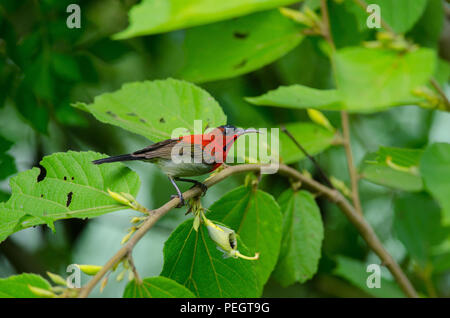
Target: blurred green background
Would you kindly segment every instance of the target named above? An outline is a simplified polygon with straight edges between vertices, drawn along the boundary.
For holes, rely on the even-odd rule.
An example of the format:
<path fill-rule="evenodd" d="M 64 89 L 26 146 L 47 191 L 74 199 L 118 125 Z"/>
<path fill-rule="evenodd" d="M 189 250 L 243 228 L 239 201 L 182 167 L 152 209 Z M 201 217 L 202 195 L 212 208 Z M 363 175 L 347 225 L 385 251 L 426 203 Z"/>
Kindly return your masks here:
<path fill-rule="evenodd" d="M 37 165 L 44 155 L 71 150 L 93 150 L 111 155 L 130 152 L 148 145 L 148 140 L 115 127 L 101 123 L 88 114 L 71 107 L 70 103 L 80 101 L 89 103 L 99 94 L 119 89 L 125 82 L 175 77 L 183 65 L 185 30 L 123 40 L 112 40 L 111 36 L 128 25 L 127 11 L 138 1 L 98 0 L 92 1 L 55 0 L 29 1 L 1 0 L 0 5 L 0 135 L 13 143 L 7 157 L 1 158 L 0 185 L 0 201 L 7 201 L 10 191 L 8 181 L 11 176 Z M 44 274 L 48 270 L 66 276 L 66 268 L 70 263 L 103 265 L 119 248 L 132 212 L 120 211 L 91 220 L 74 219 L 56 222 L 56 234 L 44 226 L 24 230 L 14 234 L 0 245 L 0 278 L 27 271 Z M 230 124 L 246 127 L 274 127 L 278 124 L 308 119 L 305 111 L 255 106 L 246 102 L 243 97 L 260 95 L 281 85 L 301 84 L 315 88 L 329 88 L 332 84 L 330 63 L 317 37 L 307 37 L 300 45 L 277 61 L 260 69 L 238 77 L 201 84 L 222 106 Z M 368 295 L 353 284 L 346 275 L 335 271 L 337 257 L 346 257 L 361 263 L 379 263 L 379 259 L 367 247 L 354 228 L 336 207 L 318 198 L 325 226 L 325 236 L 318 273 L 311 281 L 283 288 L 271 279 L 265 288 L 264 297 L 363 297 Z M 406 106 L 368 115 L 351 114 L 352 148 L 357 166 L 366 153 L 377 151 L 380 145 L 421 149 L 433 142 L 450 142 L 450 113 Z M 394 206 L 412 201 L 404 193 L 361 180 L 360 190 L 364 213 L 389 252 L 409 273 L 413 283 L 422 293 L 430 293 L 430 287 L 437 296 L 450 297 L 450 257 L 441 261 L 442 266 L 425 279 L 399 238 L 394 222 Z M 185 217 L 184 210 L 174 210 L 153 228 L 138 245 L 134 253 L 136 265 L 142 277 L 158 275 L 163 265 L 162 246 L 172 231 Z M 431 17 L 425 17 L 406 35 L 416 42 L 436 49 L 444 60 L 450 60 L 450 18 L 448 6 L 442 6 L 432 17 L 441 21 L 439 28 L 428 28 Z M 129 163 L 130 167 L 138 172 L 143 183 L 137 200 L 147 207 L 157 207 L 167 200 L 173 190 L 166 177 L 153 166 L 142 163 Z M 361 32 L 354 17 L 341 1 L 329 1 L 331 25 L 339 48 L 374 38 L 374 32 Z M 344 148 L 332 147 L 315 157 L 326 172 L 349 185 Z M 236 176 L 211 188 L 203 203 L 207 207 L 229 190 L 242 183 L 244 176 Z M 68 29 L 65 23 L 67 17 L 66 8 L 71 3 L 78 3 L 82 11 L 82 28 Z M 275 176 L 264 178 L 262 186 L 276 197 L 289 186 L 286 180 Z M 126 281 L 118 283 L 112 279 L 102 294 L 96 289 L 92 296 L 121 297 Z M 334 127 L 340 127 L 339 112 L 324 112 Z M 309 169 L 316 177 L 316 172 L 310 163 L 304 160 L 295 165 L 301 169 Z M 427 210 L 431 199 L 424 194 L 413 194 L 424 196 L 419 200 Z M 392 278 L 383 267 L 383 277 Z M 299 8 L 302 4 L 294 4 L 291 8 Z M 449 94 L 449 85 L 443 87 Z M 89 278 L 83 276 L 82 284 Z"/>

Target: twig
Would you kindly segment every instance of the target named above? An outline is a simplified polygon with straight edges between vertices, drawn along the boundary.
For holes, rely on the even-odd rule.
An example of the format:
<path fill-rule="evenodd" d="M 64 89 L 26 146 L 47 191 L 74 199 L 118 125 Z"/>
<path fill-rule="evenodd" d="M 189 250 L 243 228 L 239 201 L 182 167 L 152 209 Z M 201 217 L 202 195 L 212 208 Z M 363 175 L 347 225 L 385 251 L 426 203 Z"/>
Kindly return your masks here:
<path fill-rule="evenodd" d="M 335 188 L 330 180 L 323 170 L 317 162 L 314 157 L 309 154 L 306 150 L 297 140 L 286 128 L 284 125 L 280 125 L 282 130 L 296 145 L 303 153 L 315 166 L 321 176 L 321 177 L 330 188 L 335 189 Z"/>
<path fill-rule="evenodd" d="M 342 126 L 344 141 L 343 145 L 346 153 L 347 162 L 349 174 L 350 175 L 351 185 L 352 201 L 355 207 L 356 211 L 361 215 L 363 215 L 362 208 L 359 195 L 358 183 L 359 177 L 354 164 L 353 158 L 350 141 L 350 135 L 349 116 L 347 112 L 343 111 L 341 113 L 341 118 Z"/>
<path fill-rule="evenodd" d="M 430 83 L 441 97 L 443 99 L 446 110 L 450 111 L 450 102 L 442 88 L 439 84 L 435 78 L 431 78 L 430 81 Z"/>
<path fill-rule="evenodd" d="M 352 201 L 354 205 L 357 212 L 361 215 L 363 215 L 362 208 L 359 196 L 358 183 L 358 176 L 354 165 L 352 151 L 351 152 L 350 136 L 349 117 L 347 111 L 341 111 L 341 118 L 344 141 L 343 144 L 346 154 L 347 164 L 351 182 Z M 327 0 L 321 0 L 321 6 L 323 25 L 324 25 L 323 32 L 324 37 L 332 48 L 335 52 L 335 46 L 332 37 L 329 25 L 329 20 L 327 4 Z M 332 55 L 332 64 L 334 67 L 333 56 Z"/>
<path fill-rule="evenodd" d="M 416 291 L 400 267 L 391 256 L 384 248 L 371 227 L 345 198 L 341 193 L 322 184 L 302 174 L 298 171 L 281 163 L 278 172 L 282 175 L 301 181 L 304 186 L 315 192 L 319 192 L 329 200 L 336 203 L 350 221 L 357 229 L 370 248 L 377 254 L 390 271 L 406 295 L 410 297 L 417 297 Z M 145 234 L 160 218 L 174 208 L 179 204 L 179 198 L 174 198 L 159 208 L 152 211 L 142 225 L 130 239 L 103 267 L 81 290 L 79 294 L 81 298 L 87 297 L 92 290 L 102 278 L 114 265 L 125 257 L 132 251 L 134 247 Z M 261 168 L 269 166 L 258 164 L 243 164 L 227 168 L 205 181 L 205 184 L 210 187 L 235 174 L 254 171 L 261 172 Z M 183 193 L 185 200 L 198 196 L 202 194 L 202 190 L 197 186 Z"/>
<path fill-rule="evenodd" d="M 142 283 L 142 281 L 135 266 L 135 265 L 131 252 L 129 252 L 127 258 L 128 256 L 128 262 L 130 266 L 133 273 L 134 278 L 138 285 Z"/>
<path fill-rule="evenodd" d="M 332 35 L 330 31 L 329 18 L 327 3 L 327 0 L 321 0 L 321 5 L 322 19 L 323 27 L 322 29 L 323 35 L 331 47 L 334 52 L 336 48 L 337 47 L 335 47 Z"/>

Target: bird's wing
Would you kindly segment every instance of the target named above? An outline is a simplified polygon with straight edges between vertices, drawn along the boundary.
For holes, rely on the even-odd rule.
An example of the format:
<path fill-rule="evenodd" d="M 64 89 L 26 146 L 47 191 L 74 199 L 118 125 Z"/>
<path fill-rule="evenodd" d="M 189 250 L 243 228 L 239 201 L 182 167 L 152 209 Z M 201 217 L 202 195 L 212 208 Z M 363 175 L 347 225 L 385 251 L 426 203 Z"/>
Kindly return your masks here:
<path fill-rule="evenodd" d="M 171 155 L 173 146 L 180 142 L 178 139 L 168 139 L 153 144 L 146 147 L 133 153 L 132 152 L 132 156 L 137 158 L 144 159 L 160 158 L 169 159 L 171 158 Z"/>
<path fill-rule="evenodd" d="M 194 143 L 186 142 L 182 140 L 178 139 L 169 139 L 151 145 L 143 149 L 137 151 L 132 154 L 132 156 L 143 160 L 158 158 L 173 160 L 172 155 L 175 154 L 179 155 L 181 160 L 193 160 L 193 162 L 201 162 L 205 161 L 211 164 L 214 159 L 209 153 L 209 151 L 205 152 L 202 146 Z"/>

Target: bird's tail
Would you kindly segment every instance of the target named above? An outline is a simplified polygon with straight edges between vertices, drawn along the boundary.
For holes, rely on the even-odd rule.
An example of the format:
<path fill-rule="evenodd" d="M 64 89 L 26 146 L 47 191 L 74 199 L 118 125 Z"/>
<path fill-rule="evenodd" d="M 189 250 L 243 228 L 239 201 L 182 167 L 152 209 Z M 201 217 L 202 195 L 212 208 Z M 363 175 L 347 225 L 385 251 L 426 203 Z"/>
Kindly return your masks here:
<path fill-rule="evenodd" d="M 106 158 L 100 159 L 92 161 L 93 164 L 99 164 L 116 162 L 125 161 L 138 160 L 141 158 L 136 158 L 136 157 L 130 154 L 127 154 L 123 155 L 113 156 Z"/>

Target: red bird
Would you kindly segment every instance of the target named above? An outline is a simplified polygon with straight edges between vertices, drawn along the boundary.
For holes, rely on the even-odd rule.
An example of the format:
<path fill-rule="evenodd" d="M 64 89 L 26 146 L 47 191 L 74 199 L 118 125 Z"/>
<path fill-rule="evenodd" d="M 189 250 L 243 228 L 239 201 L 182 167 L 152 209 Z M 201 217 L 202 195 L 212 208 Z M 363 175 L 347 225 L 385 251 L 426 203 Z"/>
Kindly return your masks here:
<path fill-rule="evenodd" d="M 207 186 L 201 182 L 191 179 L 181 177 L 199 176 L 213 171 L 223 164 L 230 149 L 239 136 L 248 133 L 257 133 L 258 131 L 254 129 L 248 129 L 246 130 L 229 125 L 224 125 L 213 129 L 209 134 L 182 136 L 176 139 L 170 139 L 158 142 L 138 151 L 128 154 L 110 157 L 93 161 L 94 164 L 99 164 L 122 161 L 140 160 L 150 162 L 157 165 L 168 177 L 175 188 L 180 199 L 180 206 L 184 206 L 185 202 L 181 192 L 175 182 L 176 181 L 190 182 L 201 187 L 203 192 L 206 192 Z"/>

